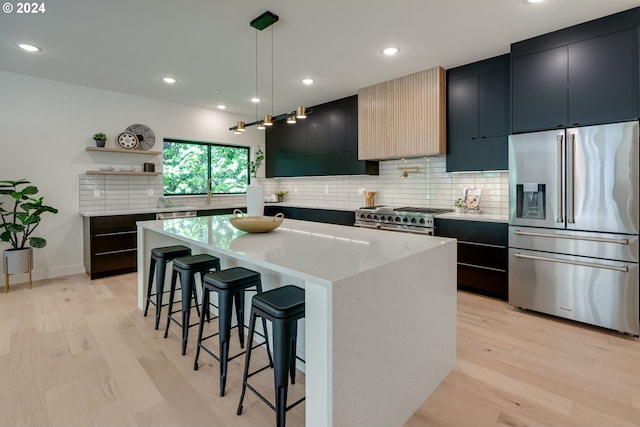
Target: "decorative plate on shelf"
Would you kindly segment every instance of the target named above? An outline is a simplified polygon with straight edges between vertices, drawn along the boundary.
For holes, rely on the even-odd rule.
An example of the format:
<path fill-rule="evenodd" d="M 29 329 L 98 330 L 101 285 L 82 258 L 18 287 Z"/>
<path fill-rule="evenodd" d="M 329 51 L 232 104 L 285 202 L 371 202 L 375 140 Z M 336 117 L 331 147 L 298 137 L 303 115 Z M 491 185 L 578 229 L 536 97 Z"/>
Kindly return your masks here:
<path fill-rule="evenodd" d="M 479 209 L 480 200 L 481 196 L 481 189 L 473 188 L 475 189 L 465 189 L 465 192 L 463 201 L 465 209 L 471 210 L 471 209 L 475 210 Z"/>
<path fill-rule="evenodd" d="M 152 130 L 148 127 L 144 125 L 140 124 L 133 124 L 126 128 L 126 131 L 135 134 L 139 142 L 137 149 L 142 150 L 150 150 L 154 146 L 155 142 L 155 136 Z"/>
<path fill-rule="evenodd" d="M 128 150 L 132 150 L 137 148 L 139 144 L 138 139 L 136 135 L 130 132 L 123 132 L 117 137 L 116 141 L 120 147 Z"/>

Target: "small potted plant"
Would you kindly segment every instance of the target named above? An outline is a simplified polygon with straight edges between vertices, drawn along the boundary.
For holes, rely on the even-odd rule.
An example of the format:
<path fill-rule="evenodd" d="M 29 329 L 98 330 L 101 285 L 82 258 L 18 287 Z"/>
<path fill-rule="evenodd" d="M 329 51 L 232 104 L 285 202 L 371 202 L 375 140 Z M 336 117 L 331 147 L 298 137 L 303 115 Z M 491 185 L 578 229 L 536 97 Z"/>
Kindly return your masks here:
<path fill-rule="evenodd" d="M 249 162 L 249 166 L 250 172 L 252 178 L 256 178 L 257 176 L 257 171 L 261 166 L 265 158 L 264 154 L 260 146 L 259 145 L 255 154 L 255 160 Z"/>
<path fill-rule="evenodd" d="M 459 199 L 454 200 L 454 204 L 455 212 L 459 212 L 459 213 L 463 211 L 463 199 L 461 198 L 457 198 Z"/>
<path fill-rule="evenodd" d="M 104 133 L 98 133 L 94 134 L 93 138 L 96 143 L 96 146 L 99 147 L 103 147 L 105 146 L 105 142 L 107 138 L 106 134 Z"/>
<path fill-rule="evenodd" d="M 279 191 L 275 193 L 278 199 L 278 202 L 282 202 L 284 201 L 284 197 L 289 193 L 286 191 Z"/>
<path fill-rule="evenodd" d="M 0 180 L 0 241 L 8 242 L 12 248 L 3 251 L 3 269 L 6 269 L 5 274 L 23 273 L 30 272 L 32 267 L 32 248 L 44 248 L 47 243 L 44 238 L 31 236 L 41 222 L 41 214 L 48 212 L 54 214 L 58 213 L 57 209 L 43 204 L 43 197 L 34 197 L 39 191 L 37 187 L 32 185 L 25 179 L 15 181 L 11 180 Z M 2 206 L 7 198 L 14 206 L 7 206 L 7 210 Z M 8 292 L 8 283 L 6 291 Z"/>

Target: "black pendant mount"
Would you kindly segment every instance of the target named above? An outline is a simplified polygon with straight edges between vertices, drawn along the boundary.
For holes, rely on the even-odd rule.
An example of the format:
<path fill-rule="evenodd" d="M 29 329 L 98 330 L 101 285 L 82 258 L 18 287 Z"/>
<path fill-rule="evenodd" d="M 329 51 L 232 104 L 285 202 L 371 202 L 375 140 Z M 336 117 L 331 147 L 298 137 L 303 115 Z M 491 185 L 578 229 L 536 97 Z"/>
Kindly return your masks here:
<path fill-rule="evenodd" d="M 279 16 L 269 11 L 267 11 L 262 14 L 250 22 L 250 25 L 258 30 L 263 30 L 267 28 L 279 20 Z"/>

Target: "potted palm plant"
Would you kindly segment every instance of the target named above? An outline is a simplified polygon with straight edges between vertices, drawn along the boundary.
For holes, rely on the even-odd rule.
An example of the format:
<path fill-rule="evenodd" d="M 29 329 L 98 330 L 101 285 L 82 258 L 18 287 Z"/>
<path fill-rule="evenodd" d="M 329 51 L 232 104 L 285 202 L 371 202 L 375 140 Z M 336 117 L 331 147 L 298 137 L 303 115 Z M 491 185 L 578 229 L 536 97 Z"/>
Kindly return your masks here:
<path fill-rule="evenodd" d="M 44 248 L 48 242 L 43 238 L 32 235 L 41 222 L 41 215 L 47 212 L 56 214 L 59 210 L 43 203 L 43 197 L 35 197 L 39 190 L 28 181 L 24 179 L 18 180 L 0 180 L 0 216 L 1 220 L 0 227 L 0 241 L 8 242 L 12 247 L 3 251 L 3 269 L 6 274 L 10 274 L 30 272 L 32 265 L 32 248 Z M 2 205 L 8 201 L 6 208 Z"/>

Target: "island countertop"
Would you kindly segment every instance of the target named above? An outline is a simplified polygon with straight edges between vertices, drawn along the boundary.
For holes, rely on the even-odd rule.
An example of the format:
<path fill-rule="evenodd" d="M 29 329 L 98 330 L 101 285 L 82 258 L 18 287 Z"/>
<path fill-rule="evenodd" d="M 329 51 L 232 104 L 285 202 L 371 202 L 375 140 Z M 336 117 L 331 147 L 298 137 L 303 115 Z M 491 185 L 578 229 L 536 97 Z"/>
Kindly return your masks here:
<path fill-rule="evenodd" d="M 295 272 L 306 280 L 327 284 L 424 252 L 454 240 L 442 237 L 433 237 L 387 231 L 287 219 L 284 219 L 283 224 L 272 232 L 252 234 L 235 229 L 228 220 L 234 215 L 218 215 L 206 217 L 169 219 L 142 223 L 145 228 L 164 234 L 180 238 L 205 247 L 210 247 L 235 258 L 248 260 L 285 274 Z"/>
<path fill-rule="evenodd" d="M 189 246 L 194 254 L 207 253 L 220 257 L 222 269 L 237 265 L 260 271 L 264 290 L 287 284 L 294 284 L 305 288 L 305 310 L 304 327 L 299 327 L 298 351 L 305 360 L 305 418 L 307 427 L 402 426 L 454 367 L 456 359 L 456 243 L 453 239 L 285 219 L 279 228 L 266 234 L 249 234 L 235 229 L 229 222 L 230 215 L 138 222 L 138 305 L 141 310 L 147 290 L 150 249 L 155 247 L 181 244 Z M 193 340 L 188 345 L 188 352 L 193 349 Z M 244 307 L 247 317 L 251 307 Z"/>

